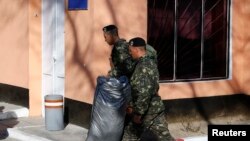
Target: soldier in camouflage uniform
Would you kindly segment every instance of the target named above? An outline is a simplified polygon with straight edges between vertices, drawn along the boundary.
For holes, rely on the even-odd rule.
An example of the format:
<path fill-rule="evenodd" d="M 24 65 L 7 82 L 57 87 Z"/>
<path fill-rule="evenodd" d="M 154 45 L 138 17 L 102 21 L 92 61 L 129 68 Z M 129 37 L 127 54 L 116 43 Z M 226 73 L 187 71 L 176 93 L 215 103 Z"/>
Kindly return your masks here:
<path fill-rule="evenodd" d="M 136 141 L 141 140 L 162 141 L 174 141 L 174 138 L 170 134 L 168 129 L 168 125 L 164 116 L 164 111 L 165 107 L 159 95 L 158 97 L 159 82 L 158 84 L 159 76 L 157 65 L 155 59 L 147 55 L 145 46 L 146 46 L 145 41 L 141 38 L 137 37 L 130 40 L 129 43 L 129 50 L 131 55 L 133 59 L 137 60 L 135 69 L 131 77 L 130 82 L 132 90 L 131 95 L 132 95 L 132 99 L 127 110 L 127 114 L 131 114 L 131 120 L 125 128 L 123 137 L 121 141 Z"/>
<path fill-rule="evenodd" d="M 120 39 L 118 34 L 118 30 L 116 26 L 114 25 L 108 25 L 103 28 L 104 36 L 106 42 L 113 47 L 112 50 L 110 59 L 111 69 L 108 73 L 109 76 L 114 77 L 119 77 L 123 75 L 127 76 L 129 79 L 133 70 L 134 66 L 131 56 L 129 53 L 128 47 L 128 43 L 124 39 Z"/>
<path fill-rule="evenodd" d="M 157 65 L 157 52 L 151 45 L 147 44 L 146 45 L 146 55 L 150 58 L 155 60 L 156 62 Z"/>

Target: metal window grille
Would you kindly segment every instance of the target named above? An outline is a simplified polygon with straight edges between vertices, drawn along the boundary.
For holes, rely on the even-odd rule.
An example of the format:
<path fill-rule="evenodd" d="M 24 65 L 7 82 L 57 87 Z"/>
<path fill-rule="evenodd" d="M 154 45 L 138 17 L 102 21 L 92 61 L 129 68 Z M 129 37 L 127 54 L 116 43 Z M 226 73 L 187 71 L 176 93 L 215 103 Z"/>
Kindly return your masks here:
<path fill-rule="evenodd" d="M 207 80 L 226 79 L 229 77 L 229 61 L 230 21 L 230 10 L 231 0 L 194 0 L 190 1 L 184 0 L 148 0 L 148 43 L 152 45 L 158 52 L 158 66 L 160 74 L 160 82 L 197 81 Z"/>

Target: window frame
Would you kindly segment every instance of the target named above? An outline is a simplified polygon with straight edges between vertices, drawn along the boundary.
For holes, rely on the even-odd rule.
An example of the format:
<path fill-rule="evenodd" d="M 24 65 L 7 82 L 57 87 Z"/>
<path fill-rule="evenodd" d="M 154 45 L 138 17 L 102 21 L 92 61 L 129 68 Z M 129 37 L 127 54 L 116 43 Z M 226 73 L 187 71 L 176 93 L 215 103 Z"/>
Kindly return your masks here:
<path fill-rule="evenodd" d="M 175 3 L 174 8 L 174 53 L 173 72 L 173 78 L 170 80 L 164 80 L 160 79 L 159 82 L 162 83 L 173 83 L 184 82 L 209 81 L 213 81 L 228 80 L 232 79 L 232 33 L 232 1 L 234 0 L 227 0 L 227 11 L 226 16 L 227 22 L 226 20 L 227 27 L 226 27 L 228 32 L 226 36 L 226 68 L 225 72 L 226 74 L 225 76 L 217 77 L 211 77 L 205 78 L 203 77 L 204 57 L 204 19 L 205 5 L 203 0 L 202 3 L 202 8 L 201 12 L 202 16 L 201 25 L 201 60 L 200 73 L 200 77 L 198 78 L 178 79 L 176 77 L 176 73 L 177 73 L 176 69 L 177 65 L 177 35 L 178 31 L 177 24 L 178 19 L 177 16 L 177 5 L 178 0 L 174 0 Z"/>

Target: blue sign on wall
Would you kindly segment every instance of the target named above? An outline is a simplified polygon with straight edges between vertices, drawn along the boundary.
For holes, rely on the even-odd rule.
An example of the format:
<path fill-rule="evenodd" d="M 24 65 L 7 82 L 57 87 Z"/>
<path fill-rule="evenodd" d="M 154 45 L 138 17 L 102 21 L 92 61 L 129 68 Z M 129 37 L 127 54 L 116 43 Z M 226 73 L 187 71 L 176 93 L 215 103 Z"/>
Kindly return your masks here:
<path fill-rule="evenodd" d="M 87 10 L 88 8 L 88 0 L 68 0 L 68 10 Z"/>

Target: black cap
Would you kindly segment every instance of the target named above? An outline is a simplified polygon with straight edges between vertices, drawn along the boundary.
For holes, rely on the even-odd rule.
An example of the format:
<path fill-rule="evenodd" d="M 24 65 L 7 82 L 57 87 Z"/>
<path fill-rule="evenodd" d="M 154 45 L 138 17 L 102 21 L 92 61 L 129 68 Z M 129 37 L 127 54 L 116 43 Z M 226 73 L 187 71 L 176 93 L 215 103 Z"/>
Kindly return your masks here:
<path fill-rule="evenodd" d="M 108 32 L 116 29 L 117 31 L 117 27 L 114 25 L 109 25 L 104 27 L 103 26 L 103 31 L 106 32 Z"/>
<path fill-rule="evenodd" d="M 142 47 L 146 46 L 146 43 L 144 39 L 139 37 L 135 37 L 137 38 L 133 38 L 129 41 L 129 45 L 131 46 L 138 47 Z"/>

